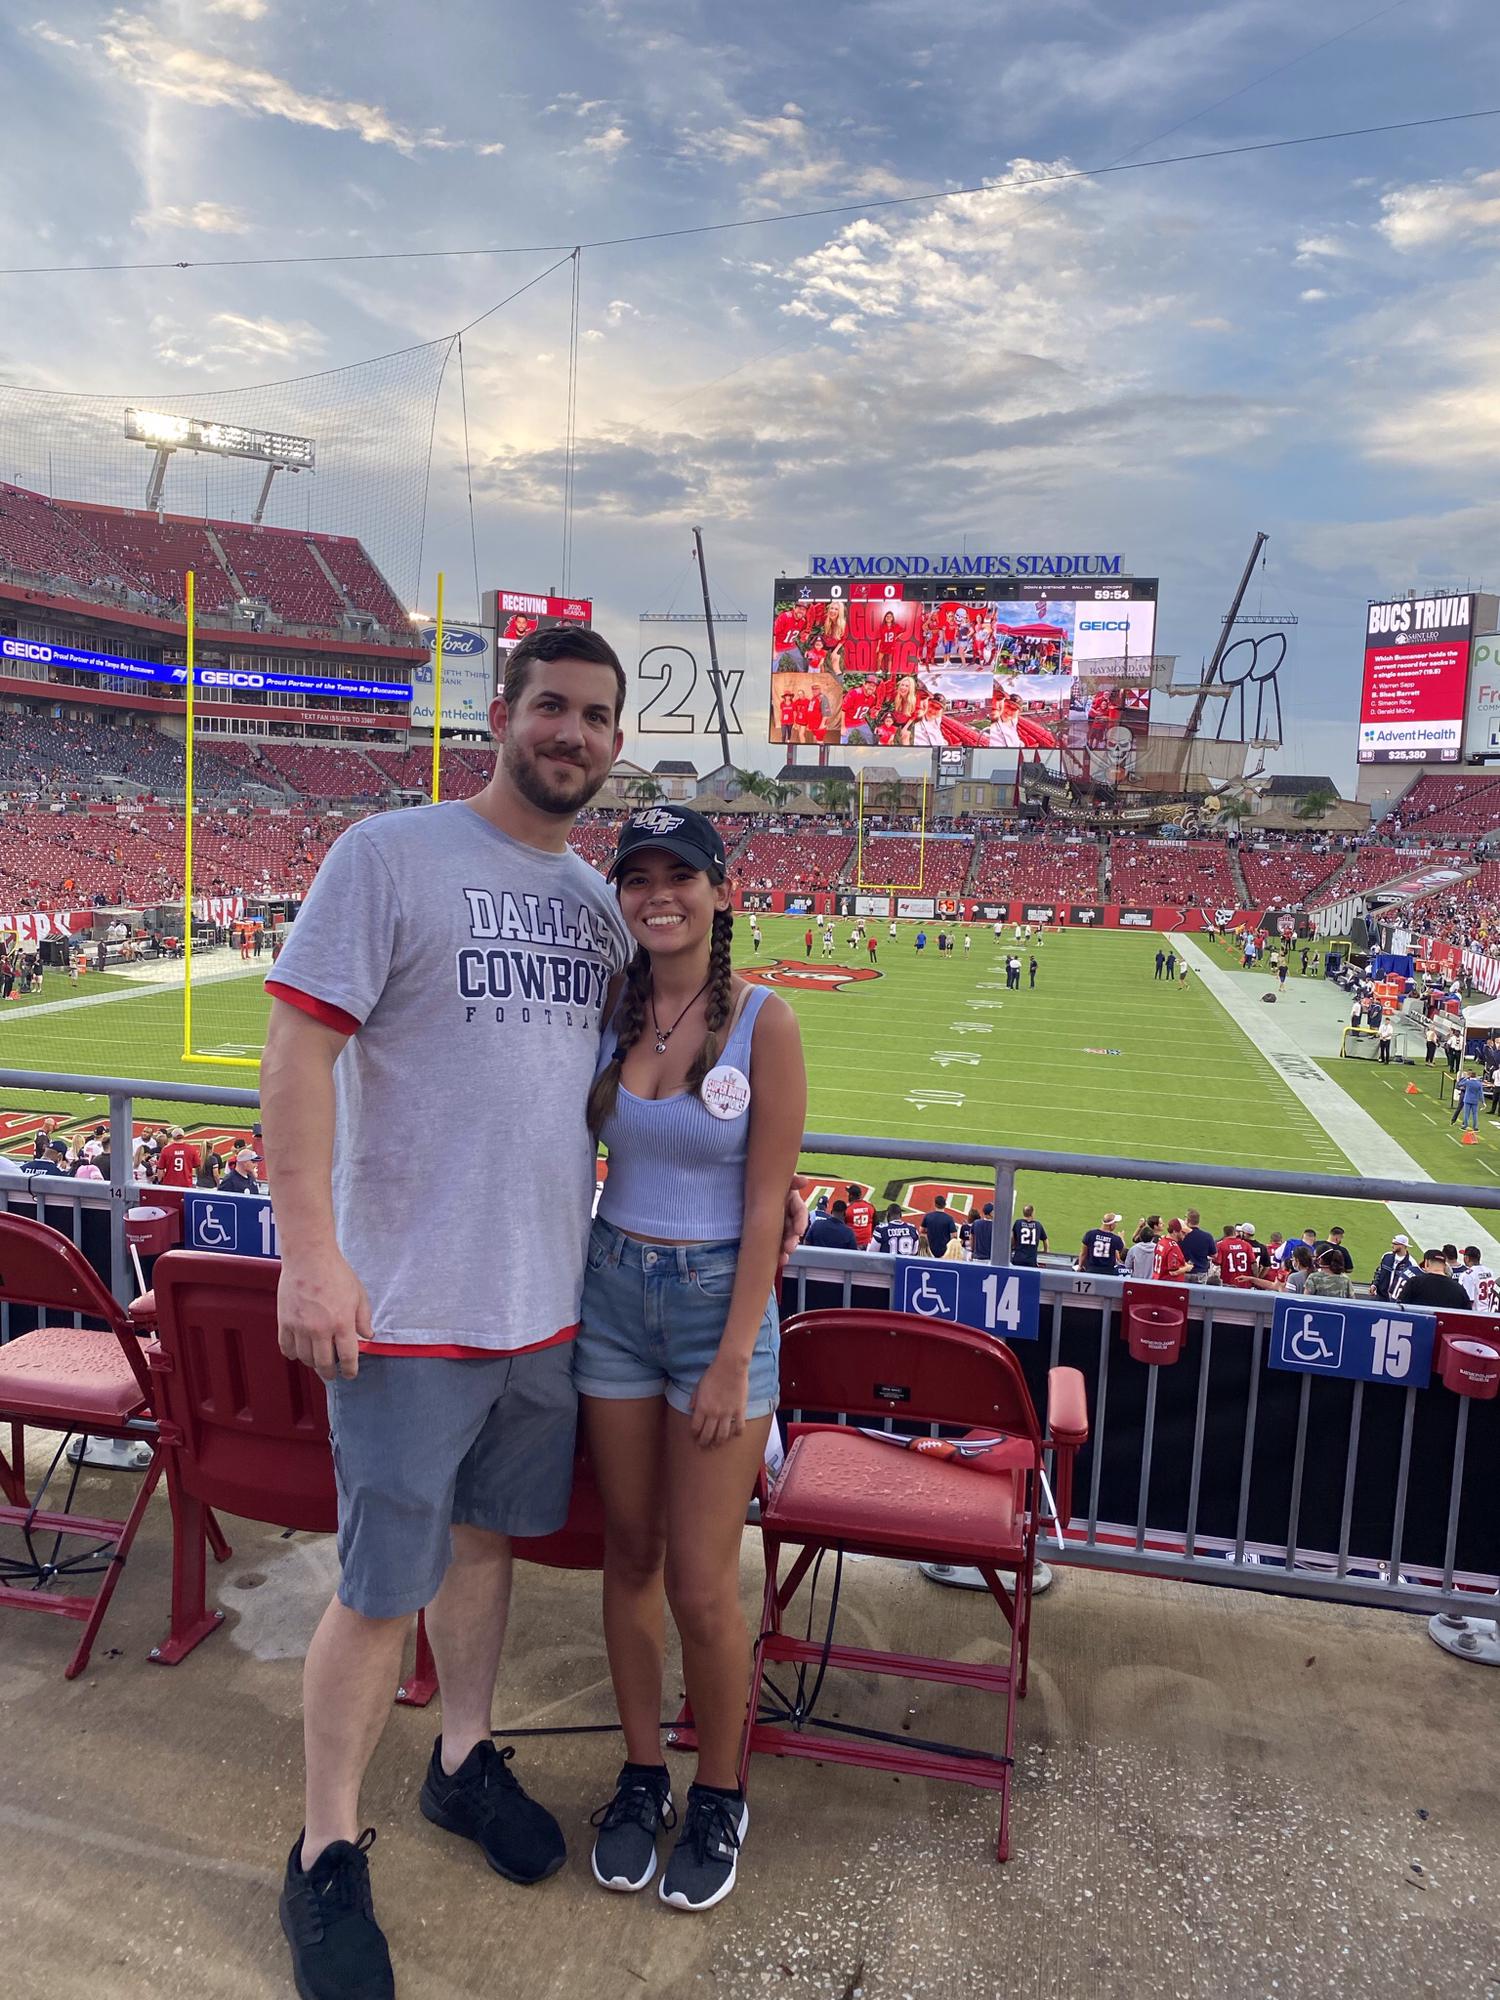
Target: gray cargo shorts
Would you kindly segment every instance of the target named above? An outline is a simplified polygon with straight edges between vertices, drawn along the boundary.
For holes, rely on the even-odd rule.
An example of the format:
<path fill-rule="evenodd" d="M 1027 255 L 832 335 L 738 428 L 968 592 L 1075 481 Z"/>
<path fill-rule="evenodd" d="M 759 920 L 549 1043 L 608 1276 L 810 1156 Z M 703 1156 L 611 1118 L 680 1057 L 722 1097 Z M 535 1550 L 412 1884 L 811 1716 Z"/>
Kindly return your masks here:
<path fill-rule="evenodd" d="M 339 1600 L 362 1615 L 381 1618 L 409 1615 L 425 1607 L 436 1593 L 451 1559 L 451 1525 L 469 1525 L 506 1535 L 535 1536 L 554 1532 L 565 1523 L 571 1494 L 577 1407 L 571 1372 L 571 1342 L 527 1353 L 478 1360 L 362 1354 L 356 1378 L 328 1384 L 328 1404 L 338 1496 Z"/>

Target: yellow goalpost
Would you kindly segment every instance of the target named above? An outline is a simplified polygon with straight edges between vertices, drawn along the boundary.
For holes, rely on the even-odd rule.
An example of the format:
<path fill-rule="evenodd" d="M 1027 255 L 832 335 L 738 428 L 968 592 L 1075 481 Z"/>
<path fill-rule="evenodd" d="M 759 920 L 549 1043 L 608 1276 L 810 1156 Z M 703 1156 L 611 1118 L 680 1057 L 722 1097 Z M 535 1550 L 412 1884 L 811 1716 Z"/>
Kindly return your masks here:
<path fill-rule="evenodd" d="M 918 833 L 918 881 L 901 883 L 867 876 L 865 865 L 865 771 L 861 768 L 856 783 L 856 888 L 861 891 L 899 893 L 922 893 L 924 887 L 929 795 L 929 779 L 922 776 Z"/>

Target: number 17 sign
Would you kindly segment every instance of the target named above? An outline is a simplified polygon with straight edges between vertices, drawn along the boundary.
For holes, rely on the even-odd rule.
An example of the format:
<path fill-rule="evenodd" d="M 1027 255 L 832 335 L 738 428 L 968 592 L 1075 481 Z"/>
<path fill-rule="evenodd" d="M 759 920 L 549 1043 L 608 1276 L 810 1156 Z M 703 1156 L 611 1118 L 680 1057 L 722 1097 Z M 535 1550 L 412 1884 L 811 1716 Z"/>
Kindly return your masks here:
<path fill-rule="evenodd" d="M 1035 1269 L 960 1263 L 943 1260 L 903 1259 L 895 1263 L 893 1301 L 898 1310 L 926 1318 L 970 1326 L 1005 1340 L 1033 1340 L 1038 1337 L 1040 1316 L 1040 1275 Z"/>

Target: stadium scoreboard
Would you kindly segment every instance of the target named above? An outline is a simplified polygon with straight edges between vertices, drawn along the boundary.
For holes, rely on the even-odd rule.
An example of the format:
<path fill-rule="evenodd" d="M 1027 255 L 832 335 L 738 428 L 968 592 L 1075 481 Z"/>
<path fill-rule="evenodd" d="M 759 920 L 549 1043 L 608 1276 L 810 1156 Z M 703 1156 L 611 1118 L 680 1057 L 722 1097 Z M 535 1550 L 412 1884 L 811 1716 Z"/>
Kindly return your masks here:
<path fill-rule="evenodd" d="M 1118 576 L 1061 578 L 1023 585 L 1011 577 L 953 575 L 841 577 L 824 574 L 778 578 L 774 584 L 769 733 L 770 743 L 850 747 L 1124 749 L 1149 726 L 1150 692 L 1156 666 L 1157 579 Z"/>

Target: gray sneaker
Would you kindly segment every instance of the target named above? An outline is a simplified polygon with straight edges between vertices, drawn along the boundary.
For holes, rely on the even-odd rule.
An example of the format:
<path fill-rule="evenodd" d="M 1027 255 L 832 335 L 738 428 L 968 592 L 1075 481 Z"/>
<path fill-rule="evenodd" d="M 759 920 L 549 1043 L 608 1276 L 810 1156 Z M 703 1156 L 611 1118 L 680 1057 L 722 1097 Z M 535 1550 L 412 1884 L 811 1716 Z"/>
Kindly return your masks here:
<path fill-rule="evenodd" d="M 690 1787 L 685 1820 L 659 1886 L 660 1899 L 672 1908 L 693 1912 L 710 1909 L 726 1898 L 735 1886 L 738 1854 L 749 1823 L 748 1803 L 695 1787 Z"/>
<path fill-rule="evenodd" d="M 591 1823 L 598 1828 L 590 1863 L 595 1880 L 604 1888 L 619 1893 L 637 1893 L 652 1880 L 657 1867 L 656 1840 L 660 1831 L 677 1823 L 666 1775 L 658 1777 L 622 1769 L 613 1798 L 592 1816 Z"/>

